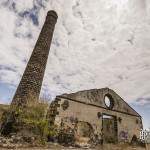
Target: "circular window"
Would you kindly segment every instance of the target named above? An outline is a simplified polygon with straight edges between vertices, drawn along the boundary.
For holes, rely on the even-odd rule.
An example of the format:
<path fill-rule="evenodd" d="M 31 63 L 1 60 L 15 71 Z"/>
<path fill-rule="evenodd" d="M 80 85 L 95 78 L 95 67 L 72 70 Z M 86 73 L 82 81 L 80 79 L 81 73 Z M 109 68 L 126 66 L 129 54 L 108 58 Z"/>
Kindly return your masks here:
<path fill-rule="evenodd" d="M 105 95 L 104 101 L 107 108 L 112 109 L 114 105 L 114 101 L 111 95 Z"/>

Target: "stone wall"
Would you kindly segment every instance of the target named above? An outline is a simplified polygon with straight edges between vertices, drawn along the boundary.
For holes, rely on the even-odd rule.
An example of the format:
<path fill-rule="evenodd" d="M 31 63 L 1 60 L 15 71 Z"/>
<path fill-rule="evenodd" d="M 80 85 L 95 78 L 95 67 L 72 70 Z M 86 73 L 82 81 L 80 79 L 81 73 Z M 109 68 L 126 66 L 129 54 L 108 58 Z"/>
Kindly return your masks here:
<path fill-rule="evenodd" d="M 126 142 L 130 142 L 134 134 L 135 135 L 139 138 L 140 132 L 140 130 L 142 127 L 141 117 L 132 115 L 126 114 L 119 112 L 95 106 L 89 104 L 85 104 L 80 102 L 70 100 L 65 98 L 57 98 L 57 102 L 59 100 L 57 109 L 57 113 L 55 116 L 55 124 L 57 124 L 59 126 L 63 123 L 67 124 L 69 126 L 73 129 L 77 121 L 89 122 L 88 123 L 92 126 L 94 130 L 94 134 L 98 136 L 99 139 L 102 139 L 102 116 L 98 117 L 98 113 L 101 114 L 105 113 L 104 114 L 116 116 L 117 120 L 118 132 L 118 141 L 121 142 L 121 141 Z"/>
<path fill-rule="evenodd" d="M 59 97 L 62 97 L 67 98 L 79 101 L 86 103 L 88 103 L 105 108 L 107 108 L 104 102 L 104 97 L 107 95 L 112 97 L 113 101 L 114 105 L 115 104 L 112 109 L 113 110 L 115 110 L 126 113 L 139 116 L 139 114 L 126 103 L 118 94 L 111 89 L 107 88 L 103 88 L 101 89 L 94 89 L 81 91 L 74 93 L 68 94 L 64 94 Z"/>

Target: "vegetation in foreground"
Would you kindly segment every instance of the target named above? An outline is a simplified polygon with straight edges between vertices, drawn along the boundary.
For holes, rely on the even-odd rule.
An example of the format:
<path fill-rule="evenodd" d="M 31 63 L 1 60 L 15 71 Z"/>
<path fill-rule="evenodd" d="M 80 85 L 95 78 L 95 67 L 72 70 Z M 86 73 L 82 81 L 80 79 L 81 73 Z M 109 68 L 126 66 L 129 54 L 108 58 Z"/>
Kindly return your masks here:
<path fill-rule="evenodd" d="M 2 129 L 1 131 L 2 135 L 9 137 L 16 135 L 17 136 L 23 136 L 24 138 L 26 137 L 29 141 L 29 138 L 33 138 L 35 139 L 42 144 L 44 144 L 47 140 L 47 136 L 50 134 L 54 134 L 52 130 L 52 124 L 51 126 L 46 118 L 46 114 L 48 107 L 48 102 L 43 100 L 43 101 L 31 103 L 26 107 L 18 107 L 12 110 L 10 109 L 3 110 L 3 114 L 1 117 L 1 122 L 5 124 L 2 124 Z M 4 130 L 3 127 L 3 126 L 5 126 Z"/>

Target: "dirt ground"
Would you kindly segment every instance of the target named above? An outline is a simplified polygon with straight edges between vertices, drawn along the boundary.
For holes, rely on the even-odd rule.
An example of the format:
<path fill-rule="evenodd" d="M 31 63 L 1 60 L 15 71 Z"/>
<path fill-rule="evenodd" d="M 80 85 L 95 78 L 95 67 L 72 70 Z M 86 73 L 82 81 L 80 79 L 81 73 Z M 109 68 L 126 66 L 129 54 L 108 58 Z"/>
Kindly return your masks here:
<path fill-rule="evenodd" d="M 102 146 L 98 146 L 95 148 L 80 148 L 66 147 L 56 144 L 50 144 L 47 148 L 45 147 L 46 148 L 42 147 L 41 148 L 39 147 L 22 148 L 16 148 L 14 149 L 21 150 L 72 150 L 70 149 L 75 150 L 86 150 L 84 149 L 93 150 L 150 150 L 150 144 L 146 146 L 148 147 L 146 148 L 138 147 L 134 147 L 127 145 L 123 144 L 125 145 L 120 145 L 106 144 Z M 1 148 L 0 149 L 1 150 L 5 150 L 7 149 Z M 9 150 L 11 150 L 10 147 Z"/>
<path fill-rule="evenodd" d="M 150 150 L 150 144 L 147 144 L 147 148 L 146 146 L 147 149 L 145 150 Z"/>

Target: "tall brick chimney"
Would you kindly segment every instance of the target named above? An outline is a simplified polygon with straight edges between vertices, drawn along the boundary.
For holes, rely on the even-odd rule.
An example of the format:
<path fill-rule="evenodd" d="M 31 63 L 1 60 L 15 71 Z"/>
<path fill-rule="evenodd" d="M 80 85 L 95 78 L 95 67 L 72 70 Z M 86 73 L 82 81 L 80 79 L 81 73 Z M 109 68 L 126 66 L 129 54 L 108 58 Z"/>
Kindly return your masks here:
<path fill-rule="evenodd" d="M 48 56 L 52 39 L 53 35 L 54 28 L 57 21 L 58 16 L 57 16 L 56 12 L 51 10 L 52 11 L 48 11 L 45 22 L 42 29 L 40 34 L 33 51 L 27 65 L 21 80 L 14 96 L 11 105 L 19 106 L 23 106 L 28 104 L 31 99 L 31 97 L 38 100 L 40 92 L 43 79 L 47 61 Z"/>

